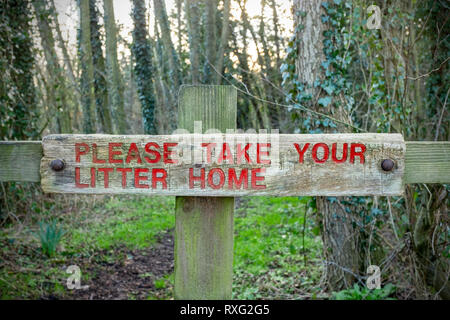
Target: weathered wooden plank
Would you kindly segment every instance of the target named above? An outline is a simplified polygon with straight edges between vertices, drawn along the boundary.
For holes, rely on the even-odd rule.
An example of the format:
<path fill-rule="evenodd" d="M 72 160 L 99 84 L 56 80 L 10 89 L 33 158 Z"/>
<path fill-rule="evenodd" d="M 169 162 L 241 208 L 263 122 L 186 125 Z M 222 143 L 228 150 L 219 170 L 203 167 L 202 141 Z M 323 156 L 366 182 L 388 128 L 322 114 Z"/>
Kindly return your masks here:
<path fill-rule="evenodd" d="M 329 196 L 356 195 L 399 195 L 403 193 L 402 179 L 405 168 L 405 144 L 401 135 L 395 134 L 316 134 L 312 135 L 282 134 L 182 134 L 161 136 L 79 135 L 51 135 L 43 139 L 44 156 L 41 163 L 42 188 L 45 192 L 101 194 L 117 194 L 136 193 L 152 195 L 215 196 L 275 195 L 280 196 L 302 195 Z M 65 163 L 65 170 L 58 172 L 53 171 L 48 164 L 55 159 L 62 159 Z M 380 167 L 383 159 L 392 159 L 396 165 L 392 171 L 386 172 Z M 209 153 L 207 145 L 212 146 Z"/>
<path fill-rule="evenodd" d="M 450 183 L 450 142 L 409 141 L 411 142 L 406 142 L 406 167 L 404 180 L 406 184 L 417 183 Z"/>
<path fill-rule="evenodd" d="M 414 141 L 406 141 L 404 184 L 419 183 L 450 183 L 450 142 Z M 42 145 L 41 141 L 0 141 L 0 181 L 33 182 L 40 182 L 40 164 L 42 156 Z"/>
<path fill-rule="evenodd" d="M 40 182 L 40 172 L 39 174 L 40 163 L 42 156 L 42 145 L 40 141 L 0 141 L 0 181 L 7 181 Z"/>
<path fill-rule="evenodd" d="M 231 299 L 232 295 L 234 229 L 233 228 L 234 206 L 234 198 L 228 197 L 200 197 L 176 197 L 175 260 L 174 269 L 174 295 L 176 299 Z M 179 101 L 178 127 L 196 133 L 195 122 L 200 120 L 203 127 L 199 133 L 203 133 L 213 127 L 225 133 L 227 129 L 236 129 L 237 93 L 235 88 L 228 86 L 185 86 L 180 90 Z M 198 195 L 203 195 L 201 191 Z"/>

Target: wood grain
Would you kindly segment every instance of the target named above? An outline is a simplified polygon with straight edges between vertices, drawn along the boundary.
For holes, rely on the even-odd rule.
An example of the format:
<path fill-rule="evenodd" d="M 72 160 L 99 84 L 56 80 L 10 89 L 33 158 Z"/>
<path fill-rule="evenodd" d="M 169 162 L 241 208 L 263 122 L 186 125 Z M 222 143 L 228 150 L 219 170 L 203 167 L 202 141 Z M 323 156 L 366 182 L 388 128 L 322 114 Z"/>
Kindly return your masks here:
<path fill-rule="evenodd" d="M 450 183 L 450 142 L 435 142 L 421 141 L 419 142 L 406 142 L 406 167 L 404 180 L 406 184 L 417 183 Z"/>
<path fill-rule="evenodd" d="M 202 196 L 190 197 L 176 196 L 175 258 L 174 269 L 174 295 L 176 299 L 232 299 L 234 224 L 234 197 L 205 197 L 202 191 L 197 193 Z M 202 127 L 199 133 L 203 133 L 213 127 L 225 133 L 227 129 L 236 129 L 237 93 L 235 88 L 228 86 L 183 86 L 179 95 L 179 103 L 178 128 L 184 129 L 190 132 L 196 132 L 195 127 L 196 121 L 201 121 Z"/>
<path fill-rule="evenodd" d="M 40 174 L 39 169 L 42 156 L 42 145 L 40 141 L 0 141 L 0 181 L 35 182 L 40 182 Z"/>
<path fill-rule="evenodd" d="M 414 141 L 406 141 L 405 167 L 404 180 L 404 184 L 421 183 L 450 183 L 450 142 Z M 0 181 L 33 182 L 40 182 L 40 164 L 42 156 L 42 141 L 0 141 Z"/>

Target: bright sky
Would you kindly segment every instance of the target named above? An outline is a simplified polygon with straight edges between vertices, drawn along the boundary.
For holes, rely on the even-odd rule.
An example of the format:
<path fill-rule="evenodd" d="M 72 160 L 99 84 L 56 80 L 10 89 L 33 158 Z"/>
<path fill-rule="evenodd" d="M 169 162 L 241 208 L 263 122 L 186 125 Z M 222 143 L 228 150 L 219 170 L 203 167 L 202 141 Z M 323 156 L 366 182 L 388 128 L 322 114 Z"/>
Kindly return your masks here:
<path fill-rule="evenodd" d="M 68 40 L 71 47 L 76 44 L 76 38 L 78 22 L 78 13 L 76 1 L 72 0 L 54 0 L 59 16 L 59 20 L 63 35 Z M 118 25 L 122 25 L 121 36 L 131 42 L 131 31 L 133 26 L 132 19 L 130 15 L 131 11 L 131 0 L 113 0 L 116 22 Z M 292 32 L 292 27 L 291 0 L 276 0 L 279 7 L 278 15 L 280 23 L 284 31 L 282 35 L 288 38 Z M 246 8 L 250 19 L 261 14 L 261 0 L 248 0 Z M 240 20 L 240 12 L 239 5 L 234 1 L 232 1 L 232 14 L 235 18 Z M 175 0 L 166 0 L 166 8 L 169 15 L 176 10 Z M 252 60 L 256 61 L 256 49 L 255 44 L 251 41 L 248 48 L 250 56 L 252 56 Z M 272 25 L 272 11 L 268 4 L 266 5 L 265 16 L 269 25 Z M 153 35 L 153 9 L 150 12 L 150 20 L 149 32 Z M 103 11 L 103 7 L 102 0 L 97 0 L 101 11 Z M 150 4 L 150 0 L 146 0 L 148 8 Z M 119 51 L 123 51 L 123 48 L 119 48 Z"/>

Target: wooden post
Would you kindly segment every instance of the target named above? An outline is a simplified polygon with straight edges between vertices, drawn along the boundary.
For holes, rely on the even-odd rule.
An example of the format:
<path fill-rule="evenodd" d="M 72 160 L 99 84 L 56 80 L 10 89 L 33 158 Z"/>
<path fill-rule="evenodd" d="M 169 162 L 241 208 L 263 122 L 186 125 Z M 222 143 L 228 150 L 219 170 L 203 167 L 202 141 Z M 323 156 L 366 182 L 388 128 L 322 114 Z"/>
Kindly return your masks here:
<path fill-rule="evenodd" d="M 232 289 L 233 247 L 233 229 L 234 197 L 176 197 L 175 260 L 175 278 L 174 291 L 175 299 L 231 299 Z M 183 86 L 180 91 L 179 98 L 178 127 L 193 132 L 194 126 L 194 121 L 202 121 L 203 134 L 208 129 L 215 128 L 225 133 L 227 129 L 236 129 L 237 97 L 237 91 L 232 86 Z"/>

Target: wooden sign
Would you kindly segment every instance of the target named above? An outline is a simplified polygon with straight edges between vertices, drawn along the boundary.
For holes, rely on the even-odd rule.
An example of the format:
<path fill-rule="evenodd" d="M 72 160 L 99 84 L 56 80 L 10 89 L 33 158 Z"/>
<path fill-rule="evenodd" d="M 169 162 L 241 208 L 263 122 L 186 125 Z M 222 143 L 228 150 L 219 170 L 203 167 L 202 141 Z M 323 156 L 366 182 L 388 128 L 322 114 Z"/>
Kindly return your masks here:
<path fill-rule="evenodd" d="M 43 157 L 41 161 L 41 182 L 43 191 L 57 193 L 169 195 L 188 196 L 243 196 L 247 195 L 298 196 L 303 195 L 326 196 L 359 195 L 402 195 L 403 183 L 405 144 L 402 136 L 398 134 L 319 134 L 313 135 L 291 134 L 181 134 L 176 135 L 145 136 L 101 135 L 50 135 L 43 138 Z"/>

